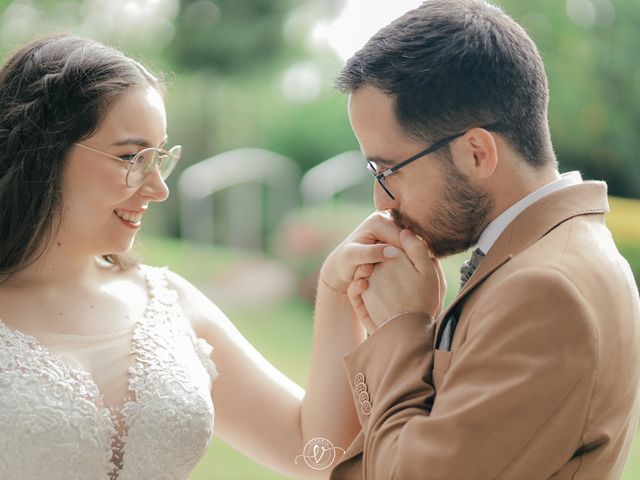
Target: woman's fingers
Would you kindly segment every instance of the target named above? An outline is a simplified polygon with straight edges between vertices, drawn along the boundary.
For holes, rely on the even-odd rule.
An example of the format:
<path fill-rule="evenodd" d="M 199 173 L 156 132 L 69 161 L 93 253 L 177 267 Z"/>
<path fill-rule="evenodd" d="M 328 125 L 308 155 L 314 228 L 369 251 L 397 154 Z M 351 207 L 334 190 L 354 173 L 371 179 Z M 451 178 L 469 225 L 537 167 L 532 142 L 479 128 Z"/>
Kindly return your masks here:
<path fill-rule="evenodd" d="M 442 309 L 443 303 L 447 288 L 446 279 L 441 263 L 436 257 L 431 257 L 432 261 L 435 265 L 438 276 L 439 284 L 439 294 L 441 301 L 439 308 Z"/>
<path fill-rule="evenodd" d="M 393 246 L 385 244 L 363 244 L 353 243 L 344 247 L 343 253 L 340 257 L 340 262 L 338 266 L 339 275 L 343 282 L 351 282 L 356 276 L 356 271 L 359 266 L 363 265 L 380 263 L 390 258 L 395 258 L 399 253 L 399 249 Z M 370 273 L 367 275 L 359 275 L 366 278 Z"/>
<path fill-rule="evenodd" d="M 398 249 L 391 245 L 382 243 L 374 244 L 351 243 L 346 248 L 346 255 L 351 265 L 355 266 L 363 264 L 378 263 L 383 261 L 388 258 L 395 258 L 398 254 Z"/>
<path fill-rule="evenodd" d="M 347 243 L 341 245 L 333 251 L 323 265 L 320 273 L 322 280 L 333 288 L 343 294 L 356 276 L 357 269 L 362 265 L 374 264 L 382 262 L 390 258 L 394 258 L 399 255 L 400 251 L 398 248 L 387 244 L 375 244 Z M 357 277 L 367 277 L 371 275 L 372 269 L 368 274 L 366 269 L 360 272 Z"/>

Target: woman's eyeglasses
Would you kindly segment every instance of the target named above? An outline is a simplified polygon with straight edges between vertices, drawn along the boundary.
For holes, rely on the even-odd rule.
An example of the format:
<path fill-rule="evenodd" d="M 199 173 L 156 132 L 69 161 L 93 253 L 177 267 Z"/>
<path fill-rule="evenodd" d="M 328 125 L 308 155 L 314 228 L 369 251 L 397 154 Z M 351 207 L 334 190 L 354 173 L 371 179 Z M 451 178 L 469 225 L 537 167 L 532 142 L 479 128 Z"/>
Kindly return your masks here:
<path fill-rule="evenodd" d="M 120 157 L 101 151 L 80 143 L 74 143 L 78 146 L 118 161 L 128 163 L 128 167 L 126 177 L 126 185 L 129 187 L 136 187 L 143 183 L 157 167 L 163 180 L 165 180 L 171 174 L 181 157 L 182 151 L 182 147 L 177 145 L 168 150 L 156 148 L 146 148 L 134 154 Z"/>

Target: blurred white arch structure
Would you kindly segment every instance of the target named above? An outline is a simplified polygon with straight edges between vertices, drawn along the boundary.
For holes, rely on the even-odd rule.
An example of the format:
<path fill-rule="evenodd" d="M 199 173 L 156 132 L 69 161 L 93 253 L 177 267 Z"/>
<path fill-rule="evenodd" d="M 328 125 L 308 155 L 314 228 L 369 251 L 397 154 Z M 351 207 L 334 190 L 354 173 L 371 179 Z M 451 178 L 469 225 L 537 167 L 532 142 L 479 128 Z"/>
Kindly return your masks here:
<path fill-rule="evenodd" d="M 329 201 L 337 195 L 351 193 L 350 200 L 362 202 L 371 202 L 372 194 L 372 177 L 366 168 L 363 154 L 356 149 L 339 154 L 324 161 L 306 172 L 301 181 L 301 193 L 305 204 L 315 204 Z"/>
<path fill-rule="evenodd" d="M 203 242 L 215 243 L 215 224 L 224 220 L 228 230 L 225 243 L 238 247 L 261 249 L 264 245 L 264 236 L 266 224 L 275 225 L 285 213 L 296 206 L 298 199 L 298 183 L 300 176 L 300 169 L 294 161 L 287 157 L 267 150 L 251 148 L 244 148 L 226 152 L 206 159 L 191 166 L 184 170 L 178 181 L 178 189 L 180 200 L 180 222 L 182 238 Z M 216 211 L 215 204 L 220 201 L 226 218 L 214 218 Z M 268 187 L 264 201 L 265 186 Z"/>

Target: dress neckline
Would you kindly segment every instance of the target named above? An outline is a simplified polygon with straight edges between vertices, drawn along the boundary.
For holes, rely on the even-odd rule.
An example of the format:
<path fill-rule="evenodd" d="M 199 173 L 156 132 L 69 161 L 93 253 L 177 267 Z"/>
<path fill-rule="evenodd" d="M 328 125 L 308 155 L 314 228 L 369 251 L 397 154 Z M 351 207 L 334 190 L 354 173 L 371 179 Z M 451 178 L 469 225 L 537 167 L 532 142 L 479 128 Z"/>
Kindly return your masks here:
<path fill-rule="evenodd" d="M 112 471 L 110 476 L 116 479 L 123 466 L 124 455 L 130 423 L 127 411 L 139 403 L 139 394 L 135 386 L 135 377 L 143 370 L 139 353 L 136 343 L 139 336 L 139 331 L 143 324 L 149 321 L 149 317 L 154 313 L 157 286 L 151 277 L 150 267 L 139 265 L 140 270 L 144 278 L 147 291 L 147 303 L 142 314 L 133 322 L 133 326 L 128 330 L 131 337 L 132 347 L 130 353 L 133 357 L 133 361 L 127 370 L 128 384 L 123 403 L 119 406 L 115 405 L 107 407 L 104 402 L 104 396 L 93 376 L 84 366 L 70 366 L 63 359 L 61 354 L 56 353 L 31 334 L 9 327 L 0 317 L 0 331 L 4 330 L 26 343 L 34 346 L 40 350 L 65 372 L 78 375 L 86 382 L 90 389 L 87 395 L 98 413 L 107 412 L 112 424 L 112 443 L 111 447 L 112 457 L 110 461 Z M 91 391 L 96 392 L 92 396 Z M 90 334 L 87 338 L 94 336 Z"/>

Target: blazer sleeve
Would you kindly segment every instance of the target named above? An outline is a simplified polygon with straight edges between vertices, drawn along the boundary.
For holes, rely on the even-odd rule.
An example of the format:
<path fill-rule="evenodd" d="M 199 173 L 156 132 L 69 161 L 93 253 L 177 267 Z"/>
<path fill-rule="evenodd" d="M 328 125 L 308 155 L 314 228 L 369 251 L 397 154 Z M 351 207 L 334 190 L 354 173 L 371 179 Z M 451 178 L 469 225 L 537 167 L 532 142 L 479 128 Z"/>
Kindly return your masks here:
<path fill-rule="evenodd" d="M 390 320 L 361 345 L 344 357 L 364 435 L 363 454 L 344 461 L 362 461 L 362 477 L 371 480 L 457 480 L 506 478 L 546 479 L 567 462 L 579 447 L 595 379 L 597 343 L 587 304 L 569 280 L 556 271 L 533 268 L 513 274 L 482 295 L 487 299 L 469 315 L 467 336 L 453 355 L 449 369 L 435 393 L 431 381 L 434 323 L 424 316 L 412 314 Z M 332 474 L 332 479 L 344 478 L 339 464 Z"/>

